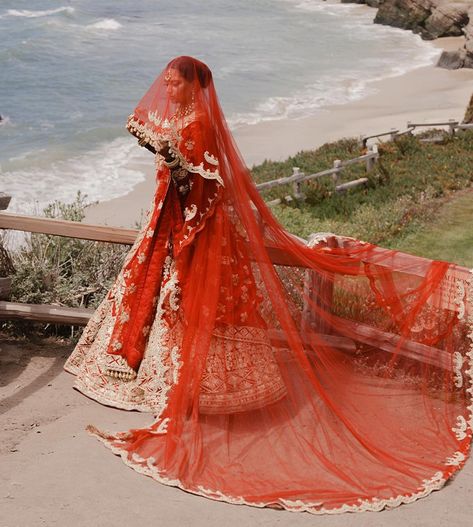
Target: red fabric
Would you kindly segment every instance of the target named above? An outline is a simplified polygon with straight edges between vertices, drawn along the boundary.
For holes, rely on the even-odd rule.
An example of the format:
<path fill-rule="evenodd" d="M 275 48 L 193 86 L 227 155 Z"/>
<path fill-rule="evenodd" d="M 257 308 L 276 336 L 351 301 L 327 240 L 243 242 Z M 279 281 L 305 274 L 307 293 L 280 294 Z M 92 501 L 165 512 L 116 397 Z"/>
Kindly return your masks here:
<path fill-rule="evenodd" d="M 309 247 L 282 229 L 261 198 L 229 132 L 207 67 L 195 59 L 180 56 L 167 66 L 137 106 L 129 122 L 156 147 L 168 139 L 171 150 L 190 173 L 177 182 L 158 156 L 156 200 L 144 238 L 125 268 L 127 284 L 110 341 L 109 353 L 121 355 L 137 370 L 147 345 L 147 331 L 156 316 L 156 304 L 163 282 L 163 264 L 169 254 L 176 263 L 178 309 L 164 309 L 165 330 L 179 336 L 178 361 L 164 411 L 149 428 L 114 434 L 96 433 L 132 467 L 162 482 L 217 499 L 260 506 L 277 504 L 288 509 L 315 512 L 377 510 L 421 497 L 440 487 L 465 462 L 470 444 L 472 358 L 469 293 L 463 287 L 465 277 L 454 265 L 412 257 L 353 240 Z M 193 91 L 192 113 L 179 118 L 180 106 L 170 101 L 166 80 L 173 69 L 185 76 Z M 181 193 L 179 186 L 191 186 Z"/>

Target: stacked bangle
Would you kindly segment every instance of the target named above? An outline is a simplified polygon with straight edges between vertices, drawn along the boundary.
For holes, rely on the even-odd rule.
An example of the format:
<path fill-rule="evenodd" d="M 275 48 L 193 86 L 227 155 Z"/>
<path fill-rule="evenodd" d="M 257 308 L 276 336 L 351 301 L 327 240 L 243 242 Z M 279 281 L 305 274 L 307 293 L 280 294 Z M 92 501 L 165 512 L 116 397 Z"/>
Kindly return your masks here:
<path fill-rule="evenodd" d="M 164 162 L 164 164 L 169 168 L 174 168 L 179 165 L 179 160 L 177 157 L 169 161 L 165 159 Z"/>

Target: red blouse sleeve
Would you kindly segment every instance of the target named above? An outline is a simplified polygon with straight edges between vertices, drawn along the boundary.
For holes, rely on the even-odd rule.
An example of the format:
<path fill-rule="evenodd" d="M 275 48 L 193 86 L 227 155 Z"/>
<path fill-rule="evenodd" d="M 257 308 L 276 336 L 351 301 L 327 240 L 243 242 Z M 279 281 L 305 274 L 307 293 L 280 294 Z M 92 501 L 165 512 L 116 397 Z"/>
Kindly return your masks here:
<path fill-rule="evenodd" d="M 191 123 L 182 130 L 182 136 L 176 153 L 180 160 L 181 167 L 187 170 L 189 174 L 187 183 L 189 190 L 183 202 L 183 210 L 184 222 L 180 231 L 175 234 L 174 241 L 175 250 L 178 254 L 182 248 L 192 242 L 196 234 L 205 227 L 206 222 L 213 214 L 216 206 L 222 195 L 223 187 L 223 182 L 219 173 L 218 159 L 215 154 L 215 144 L 211 134 L 205 134 L 203 125 L 197 120 Z"/>

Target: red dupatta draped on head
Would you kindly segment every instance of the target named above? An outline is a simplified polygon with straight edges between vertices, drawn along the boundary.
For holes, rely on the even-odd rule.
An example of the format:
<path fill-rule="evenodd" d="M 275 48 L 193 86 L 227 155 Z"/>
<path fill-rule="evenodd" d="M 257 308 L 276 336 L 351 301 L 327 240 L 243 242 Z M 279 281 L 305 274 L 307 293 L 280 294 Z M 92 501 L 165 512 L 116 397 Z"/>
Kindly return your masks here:
<path fill-rule="evenodd" d="M 186 193 L 179 195 L 179 183 L 172 187 L 170 171 L 158 154 L 156 200 L 141 247 L 129 256 L 123 299 L 117 296 L 117 311 L 123 308 L 129 287 L 138 282 L 158 295 L 159 279 L 152 280 L 134 260 L 156 254 L 153 237 L 172 196 L 178 195 L 181 208 L 174 208 L 171 230 L 179 324 L 168 324 L 162 338 L 163 346 L 172 337 L 174 358 L 161 412 L 149 428 L 114 434 L 95 433 L 130 466 L 160 481 L 214 499 L 259 506 L 272 505 L 315 513 L 374 510 L 411 502 L 439 488 L 465 463 L 471 440 L 472 353 L 470 345 L 472 317 L 468 277 L 453 265 L 410 256 L 351 239 L 335 238 L 308 246 L 284 230 L 262 200 L 240 155 L 223 116 L 208 67 L 195 59 L 180 56 L 166 67 L 137 106 L 128 124 L 157 150 L 167 140 L 170 152 L 188 174 Z M 115 348 L 112 334 L 110 352 L 125 358 L 132 368 L 137 369 L 148 344 L 145 337 Z M 186 109 L 171 100 L 169 83 L 173 71 L 177 70 L 191 99 Z M 157 317 L 150 302 L 140 316 Z M 131 307 L 132 318 L 140 309 Z"/>

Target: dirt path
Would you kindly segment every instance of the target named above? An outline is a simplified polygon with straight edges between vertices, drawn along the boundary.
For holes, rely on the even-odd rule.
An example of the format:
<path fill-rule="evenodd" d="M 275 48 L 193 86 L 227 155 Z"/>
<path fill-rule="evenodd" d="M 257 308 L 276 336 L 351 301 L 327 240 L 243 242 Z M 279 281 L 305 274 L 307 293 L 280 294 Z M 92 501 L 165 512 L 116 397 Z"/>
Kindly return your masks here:
<path fill-rule="evenodd" d="M 233 505 L 213 501 L 186 493 L 176 488 L 164 486 L 131 470 L 83 430 L 90 422 L 105 429 L 121 430 L 149 424 L 150 416 L 108 408 L 94 402 L 72 389 L 73 377 L 62 371 L 62 365 L 72 346 L 50 341 L 19 344 L 0 335 L 0 413 L 2 420 L 0 435 L 0 527 L 60 526 L 115 527 L 132 527 L 136 525 L 217 527 L 228 526 L 313 526 L 336 527 L 343 525 L 358 527 L 410 526 L 415 527 L 448 526 L 463 527 L 470 526 L 473 515 L 473 464 L 471 460 L 454 481 L 441 491 L 415 503 L 388 512 L 321 516 Z"/>

